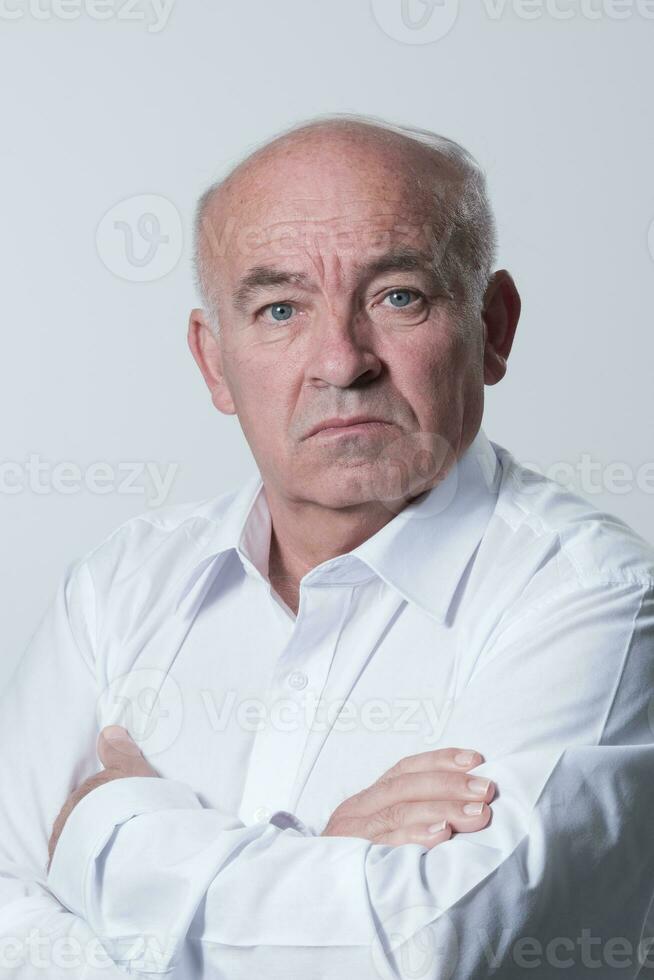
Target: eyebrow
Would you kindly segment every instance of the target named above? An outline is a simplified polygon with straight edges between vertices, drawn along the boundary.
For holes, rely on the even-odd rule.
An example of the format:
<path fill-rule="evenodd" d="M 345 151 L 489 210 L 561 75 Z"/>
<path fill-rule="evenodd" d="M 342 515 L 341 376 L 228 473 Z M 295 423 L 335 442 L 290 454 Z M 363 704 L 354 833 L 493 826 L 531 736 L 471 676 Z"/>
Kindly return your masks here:
<path fill-rule="evenodd" d="M 399 271 L 409 272 L 416 271 L 426 274 L 432 286 L 436 288 L 446 288 L 444 279 L 440 269 L 433 264 L 433 259 L 429 254 L 411 247 L 404 246 L 391 250 L 368 262 L 356 264 L 355 271 L 359 277 L 372 278 L 385 273 Z M 258 265 L 247 271 L 240 279 L 233 295 L 233 304 L 235 309 L 244 314 L 250 301 L 261 291 L 271 287 L 292 285 L 304 289 L 316 289 L 307 273 L 286 270 L 264 265 Z"/>

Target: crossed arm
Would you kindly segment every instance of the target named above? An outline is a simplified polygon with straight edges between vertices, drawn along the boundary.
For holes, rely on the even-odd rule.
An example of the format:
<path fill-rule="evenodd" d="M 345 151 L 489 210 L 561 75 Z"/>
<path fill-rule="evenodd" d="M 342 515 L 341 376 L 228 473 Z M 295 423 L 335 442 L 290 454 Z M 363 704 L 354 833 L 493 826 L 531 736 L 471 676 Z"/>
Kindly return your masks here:
<path fill-rule="evenodd" d="M 85 795 L 70 813 L 47 874 L 47 841 L 64 798 L 98 766 L 92 752 L 80 760 L 79 739 L 95 744 L 95 671 L 74 637 L 64 590 L 23 659 L 1 716 L 3 754 L 12 730 L 26 737 L 26 765 L 12 767 L 11 797 L 3 784 L 1 852 L 4 931 L 11 939 L 34 924 L 55 936 L 100 937 L 116 964 L 184 976 L 251 975 L 252 968 L 313 971 L 361 978 L 400 975 L 407 950 L 428 952 L 427 977 L 482 977 L 501 965 L 501 977 L 523 976 L 526 955 L 538 955 L 534 941 L 541 943 L 545 977 L 562 974 L 554 960 L 574 959 L 575 975 L 611 976 L 614 968 L 605 944 L 619 937 L 631 945 L 631 964 L 621 963 L 621 976 L 635 977 L 645 952 L 639 945 L 649 909 L 654 858 L 650 818 L 653 752 L 648 710 L 653 667 L 654 596 L 637 584 L 598 585 L 517 614 L 485 653 L 458 699 L 445 736 L 450 744 L 479 747 L 486 759 L 474 775 L 492 777 L 498 788 L 492 822 L 476 833 L 459 833 L 435 848 L 416 843 L 401 847 L 353 836 L 309 836 L 271 824 L 246 827 L 230 816 L 203 808 L 191 788 L 178 781 L 140 776 L 113 780 Z M 84 693 L 92 709 L 67 721 L 60 706 L 74 688 L 77 704 Z M 46 702 L 30 699 L 30 680 L 46 671 L 51 684 Z M 132 943 L 138 936 L 152 940 L 144 958 Z M 60 774 L 43 788 L 41 778 L 53 765 Z M 603 944 L 584 947 L 584 929 Z M 519 682 L 525 697 L 507 697 Z"/>

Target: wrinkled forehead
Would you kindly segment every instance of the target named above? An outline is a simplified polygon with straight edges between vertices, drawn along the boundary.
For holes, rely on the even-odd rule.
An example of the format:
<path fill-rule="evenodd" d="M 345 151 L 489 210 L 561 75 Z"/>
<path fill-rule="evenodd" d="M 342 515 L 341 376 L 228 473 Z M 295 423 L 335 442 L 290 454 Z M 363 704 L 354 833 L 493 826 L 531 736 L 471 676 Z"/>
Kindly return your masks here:
<path fill-rule="evenodd" d="M 311 200 L 289 200 L 283 203 L 271 202 L 264 204 L 257 215 L 248 220 L 248 216 L 227 216 L 218 237 L 225 239 L 223 253 L 225 270 L 237 275 L 244 265 L 270 259 L 283 260 L 321 257 L 325 262 L 332 258 L 344 267 L 350 262 L 360 261 L 363 256 L 371 257 L 394 246 L 406 246 L 435 251 L 438 238 L 439 219 L 431 210 L 388 200 L 343 200 L 328 206 L 322 198 Z"/>
<path fill-rule="evenodd" d="M 230 294 L 243 277 L 264 266 L 300 273 L 320 268 L 329 279 L 355 284 L 360 271 L 392 250 L 413 250 L 437 266 L 452 233 L 453 203 L 461 189 L 461 173 L 450 161 L 423 148 L 409 150 L 397 143 L 387 147 L 334 140 L 324 143 L 310 142 L 280 146 L 242 164 L 209 200 L 202 223 L 203 263 L 211 278 L 215 298 L 226 289 Z"/>
<path fill-rule="evenodd" d="M 277 195 L 271 187 L 259 189 L 237 201 L 233 197 L 217 202 L 208 211 L 204 227 L 205 256 L 223 282 L 236 280 L 247 267 L 265 262 L 293 263 L 299 268 L 317 261 L 339 267 L 345 277 L 365 260 L 372 260 L 394 248 L 418 249 L 436 262 L 451 233 L 452 203 L 456 188 L 451 181 L 435 181 L 427 188 L 399 178 L 393 185 L 377 187 L 360 187 L 354 196 L 351 188 L 343 188 L 342 194 L 324 193 L 300 194 L 288 185 Z"/>

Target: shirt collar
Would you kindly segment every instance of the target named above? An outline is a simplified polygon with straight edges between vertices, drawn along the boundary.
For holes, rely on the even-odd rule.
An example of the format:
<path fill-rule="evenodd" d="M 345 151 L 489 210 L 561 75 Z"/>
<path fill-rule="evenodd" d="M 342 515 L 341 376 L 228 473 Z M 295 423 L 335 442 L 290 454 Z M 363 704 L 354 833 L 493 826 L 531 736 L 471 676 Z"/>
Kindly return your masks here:
<path fill-rule="evenodd" d="M 502 468 L 492 443 L 481 428 L 473 441 L 440 483 L 419 500 L 407 506 L 376 534 L 364 542 L 353 552 L 408 601 L 417 605 L 442 624 L 446 621 L 449 607 L 468 564 L 483 536 L 496 504 Z"/>
<path fill-rule="evenodd" d="M 364 581 L 376 575 L 439 622 L 445 622 L 450 605 L 462 576 L 483 535 L 496 503 L 502 467 L 493 445 L 480 427 L 474 440 L 440 483 L 417 501 L 408 505 L 375 534 L 349 553 L 322 563 L 305 576 L 306 582 L 326 578 L 328 582 L 345 584 Z M 264 579 L 271 531 L 271 519 L 261 477 L 257 471 L 232 498 L 224 514 L 207 521 L 193 558 L 177 581 L 177 610 L 198 604 L 229 554 L 236 551 L 249 574 Z M 211 517 L 211 506 L 205 516 Z"/>

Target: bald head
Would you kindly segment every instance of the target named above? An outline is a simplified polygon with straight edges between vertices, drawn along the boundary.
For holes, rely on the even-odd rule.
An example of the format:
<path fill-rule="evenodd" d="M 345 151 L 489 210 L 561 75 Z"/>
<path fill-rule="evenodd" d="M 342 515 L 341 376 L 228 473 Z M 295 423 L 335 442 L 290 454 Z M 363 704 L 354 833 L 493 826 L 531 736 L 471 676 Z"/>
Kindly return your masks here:
<path fill-rule="evenodd" d="M 342 114 L 319 118 L 293 126 L 256 148 L 202 194 L 196 210 L 194 253 L 196 280 L 209 321 L 217 333 L 221 300 L 222 264 L 228 249 L 247 246 L 247 217 L 254 209 L 267 211 L 271 225 L 290 227 L 315 220 L 332 227 L 357 211 L 372 182 L 388 202 L 389 212 L 396 208 L 401 216 L 400 201 L 411 202 L 411 221 L 421 218 L 433 249 L 433 262 L 443 280 L 458 285 L 467 302 L 479 305 L 492 270 L 495 250 L 495 224 L 487 197 L 483 173 L 467 151 L 452 141 L 428 131 L 393 125 L 374 118 Z"/>

